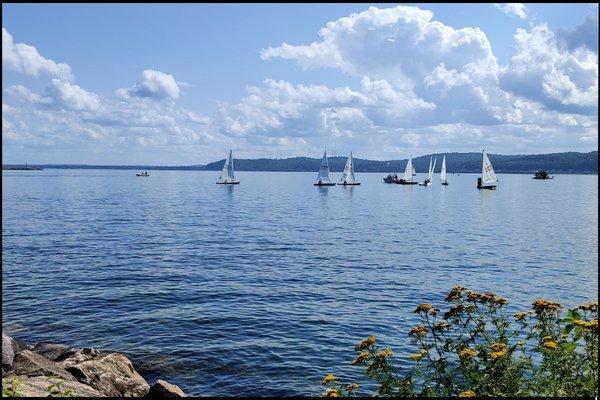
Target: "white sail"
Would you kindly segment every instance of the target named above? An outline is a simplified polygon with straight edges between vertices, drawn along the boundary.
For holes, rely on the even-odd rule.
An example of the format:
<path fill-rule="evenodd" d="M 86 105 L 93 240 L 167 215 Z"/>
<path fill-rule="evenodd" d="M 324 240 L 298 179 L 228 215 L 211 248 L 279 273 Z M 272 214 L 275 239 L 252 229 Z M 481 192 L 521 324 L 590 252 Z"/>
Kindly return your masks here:
<path fill-rule="evenodd" d="M 497 178 L 491 163 L 484 149 L 483 153 L 482 174 L 482 182 L 485 183 L 493 183 L 497 182 Z"/>
<path fill-rule="evenodd" d="M 234 175 L 233 160 L 232 156 L 232 152 L 231 149 L 229 155 L 225 163 L 219 179 L 222 181 L 233 181 L 235 180 Z"/>
<path fill-rule="evenodd" d="M 404 180 L 408 182 L 411 182 L 412 180 L 413 166 L 412 161 L 412 154 L 409 158 L 405 171 L 404 176 Z"/>
<path fill-rule="evenodd" d="M 432 157 L 430 157 L 430 161 L 428 171 L 428 179 L 431 183 L 432 179 Z"/>
<path fill-rule="evenodd" d="M 317 177 L 317 181 L 321 181 L 323 183 L 328 183 L 330 182 L 329 173 L 330 173 L 327 156 L 326 151 L 325 152 L 321 162 L 319 171 Z"/>
<path fill-rule="evenodd" d="M 431 169 L 429 178 L 430 182 L 433 182 L 433 175 L 435 170 L 436 160 L 437 162 L 437 157 L 436 157 L 433 162 L 433 165 Z"/>
<path fill-rule="evenodd" d="M 412 170 L 412 174 L 413 176 L 417 175 L 416 170 L 414 166 L 414 164 Z"/>
<path fill-rule="evenodd" d="M 351 152 L 348 158 L 344 169 L 342 175 L 340 182 L 343 183 L 355 183 L 355 179 L 353 161 L 352 154 Z"/>
<path fill-rule="evenodd" d="M 440 175 L 440 179 L 441 183 L 445 183 L 447 178 L 446 177 L 446 169 L 445 156 L 444 154 L 443 158 Z"/>

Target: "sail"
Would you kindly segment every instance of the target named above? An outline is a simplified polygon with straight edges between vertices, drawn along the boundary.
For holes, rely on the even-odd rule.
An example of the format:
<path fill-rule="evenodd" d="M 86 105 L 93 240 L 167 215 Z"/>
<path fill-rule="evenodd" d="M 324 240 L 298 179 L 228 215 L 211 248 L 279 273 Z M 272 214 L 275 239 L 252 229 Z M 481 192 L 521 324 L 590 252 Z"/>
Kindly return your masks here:
<path fill-rule="evenodd" d="M 484 149 L 483 154 L 482 175 L 482 179 L 483 183 L 493 183 L 497 181 L 497 178 L 493 168 L 489 159 Z"/>
<path fill-rule="evenodd" d="M 345 183 L 355 183 L 354 168 L 353 163 L 352 154 L 351 152 L 348 158 L 344 169 L 342 175 L 340 182 Z"/>
<path fill-rule="evenodd" d="M 412 170 L 412 175 L 415 176 L 417 175 L 416 170 L 414 166 L 414 164 Z"/>
<path fill-rule="evenodd" d="M 412 179 L 413 166 L 412 161 L 412 154 L 409 158 L 405 171 L 404 176 L 404 180 L 411 183 Z"/>
<path fill-rule="evenodd" d="M 443 183 L 447 182 L 446 181 L 446 169 L 445 156 L 444 154 L 443 158 L 440 175 L 440 181 Z"/>
<path fill-rule="evenodd" d="M 437 156 L 434 160 L 432 168 L 430 174 L 430 182 L 434 181 L 433 180 L 433 176 L 435 169 L 436 162 L 437 160 Z"/>
<path fill-rule="evenodd" d="M 235 180 L 234 175 L 234 174 L 232 152 L 231 149 L 229 155 L 225 163 L 219 179 L 222 181 L 230 181 Z"/>
<path fill-rule="evenodd" d="M 432 179 L 432 174 L 433 176 L 432 169 L 432 157 L 430 157 L 430 161 L 428 171 L 428 180 L 431 181 Z"/>
<path fill-rule="evenodd" d="M 321 162 L 319 171 L 317 177 L 317 181 L 320 181 L 326 183 L 330 182 L 329 173 L 329 168 L 327 156 L 326 151 L 325 152 Z"/>

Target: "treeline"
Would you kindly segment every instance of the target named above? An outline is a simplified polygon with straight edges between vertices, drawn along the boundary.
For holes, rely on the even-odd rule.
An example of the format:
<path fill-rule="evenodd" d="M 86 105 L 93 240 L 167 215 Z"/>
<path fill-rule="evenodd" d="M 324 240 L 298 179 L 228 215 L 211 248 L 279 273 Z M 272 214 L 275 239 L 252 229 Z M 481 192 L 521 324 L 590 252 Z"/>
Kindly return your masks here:
<path fill-rule="evenodd" d="M 589 153 L 571 152 L 531 155 L 505 155 L 489 154 L 490 159 L 497 173 L 532 173 L 540 168 L 552 174 L 598 174 L 598 150 Z M 234 166 L 236 171 L 282 171 L 299 172 L 304 171 L 311 172 L 319 170 L 320 158 L 294 157 L 293 158 L 275 159 L 260 158 L 256 159 L 234 159 Z M 117 169 L 140 170 L 201 170 L 218 171 L 222 169 L 225 160 L 222 159 L 205 165 L 175 166 L 118 165 L 52 164 L 30 165 L 28 167 L 71 169 Z M 477 173 L 481 171 L 482 159 L 481 153 L 446 153 L 447 171 L 453 173 Z M 380 161 L 354 158 L 355 172 L 376 172 L 380 173 L 395 172 L 403 172 L 406 166 L 407 160 L 398 160 Z M 423 173 L 427 171 L 431 155 L 425 155 L 412 159 L 417 173 Z M 332 172 L 342 172 L 347 157 L 329 157 L 329 164 Z M 437 157 L 436 172 L 440 169 L 443 154 L 432 154 L 432 156 Z M 21 166 L 19 165 L 3 165 L 3 168 Z"/>
<path fill-rule="evenodd" d="M 543 169 L 551 173 L 575 173 L 598 174 L 598 151 L 587 153 L 572 152 L 534 155 L 488 155 L 497 173 L 531 173 L 539 169 Z M 302 157 L 281 159 L 234 159 L 234 168 L 239 171 L 318 171 L 321 159 Z M 482 153 L 446 153 L 447 171 L 455 173 L 476 173 L 481 171 L 482 161 Z M 406 167 L 407 159 L 401 160 L 379 161 L 354 158 L 355 172 L 403 172 Z M 414 158 L 413 163 L 417 172 L 422 173 L 428 170 L 430 156 L 437 157 L 436 171 L 440 170 L 443 154 L 433 154 Z M 329 163 L 331 172 L 342 172 L 346 161 L 346 157 L 329 157 Z M 222 169 L 225 160 L 223 159 L 206 165 L 203 169 L 216 171 Z"/>

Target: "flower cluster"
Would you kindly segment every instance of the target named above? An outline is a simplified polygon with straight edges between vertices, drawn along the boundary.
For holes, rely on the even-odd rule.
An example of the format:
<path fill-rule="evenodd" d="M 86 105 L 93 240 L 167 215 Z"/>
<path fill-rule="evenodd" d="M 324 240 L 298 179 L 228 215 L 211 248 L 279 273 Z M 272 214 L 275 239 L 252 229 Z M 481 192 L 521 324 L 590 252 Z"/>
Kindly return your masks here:
<path fill-rule="evenodd" d="M 367 338 L 355 346 L 355 350 L 360 351 L 365 349 L 375 344 L 376 342 L 376 337 L 372 335 Z"/>
<path fill-rule="evenodd" d="M 477 356 L 478 352 L 474 349 L 468 348 L 468 347 L 461 350 L 460 350 L 458 354 L 460 358 L 467 359 L 471 359 Z"/>
<path fill-rule="evenodd" d="M 458 285 L 453 287 L 451 291 L 448 295 L 445 300 L 447 302 L 453 301 L 461 299 L 462 295 L 462 292 L 466 289 L 463 287 Z"/>
<path fill-rule="evenodd" d="M 495 305 L 502 306 L 508 304 L 507 300 L 493 293 L 488 292 L 484 293 L 480 293 L 469 291 L 467 294 L 467 298 L 472 301 L 478 303 Z"/>
<path fill-rule="evenodd" d="M 427 335 L 428 331 L 427 327 L 426 327 L 423 325 L 419 325 L 419 326 L 412 328 L 409 333 L 411 335 L 415 335 L 420 336 L 422 337 Z"/>
<path fill-rule="evenodd" d="M 534 311 L 539 315 L 542 314 L 546 312 L 556 312 L 560 311 L 562 307 L 560 303 L 548 301 L 544 299 L 538 299 L 533 302 L 533 307 Z"/>
<path fill-rule="evenodd" d="M 491 357 L 495 360 L 504 356 L 508 353 L 508 349 L 506 344 L 502 343 L 493 343 L 491 347 L 492 351 L 491 353 Z"/>

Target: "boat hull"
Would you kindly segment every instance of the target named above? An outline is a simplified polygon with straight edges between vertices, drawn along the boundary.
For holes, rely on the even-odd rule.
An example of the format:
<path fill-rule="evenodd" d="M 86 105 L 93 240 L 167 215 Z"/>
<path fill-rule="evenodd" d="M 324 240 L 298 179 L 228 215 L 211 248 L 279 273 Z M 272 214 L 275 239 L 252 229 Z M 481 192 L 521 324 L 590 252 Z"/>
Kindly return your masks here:
<path fill-rule="evenodd" d="M 335 183 L 315 183 L 312 185 L 317 186 L 334 186 L 337 184 Z"/>
<path fill-rule="evenodd" d="M 448 182 L 442 182 L 441 185 L 445 186 L 449 185 Z"/>
<path fill-rule="evenodd" d="M 361 184 L 360 182 L 356 182 L 354 183 L 337 183 L 337 185 L 346 186 L 356 186 Z"/>
<path fill-rule="evenodd" d="M 240 181 L 230 181 L 228 182 L 216 182 L 216 184 L 229 185 L 233 185 L 240 184 Z"/>
<path fill-rule="evenodd" d="M 398 181 L 395 183 L 402 185 L 416 185 L 419 183 L 417 182 L 410 181 L 405 181 L 402 179 Z"/>

